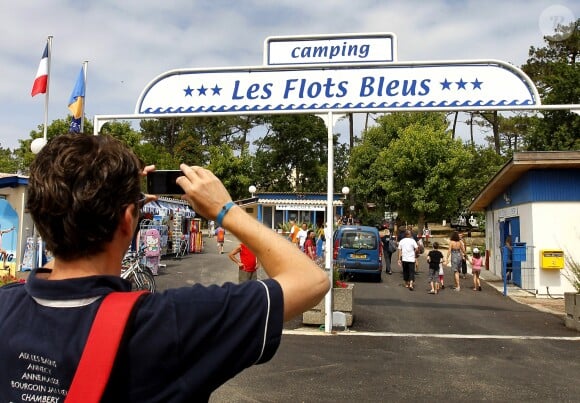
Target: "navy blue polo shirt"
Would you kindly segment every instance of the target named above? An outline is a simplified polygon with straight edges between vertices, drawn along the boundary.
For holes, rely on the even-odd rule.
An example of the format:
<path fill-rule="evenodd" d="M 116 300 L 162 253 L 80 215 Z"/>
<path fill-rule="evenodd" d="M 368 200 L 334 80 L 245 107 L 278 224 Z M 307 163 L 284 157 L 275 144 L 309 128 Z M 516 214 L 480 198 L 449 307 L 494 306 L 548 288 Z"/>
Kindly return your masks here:
<path fill-rule="evenodd" d="M 212 391 L 244 369 L 254 364 L 265 362 L 272 358 L 280 342 L 283 322 L 283 295 L 279 284 L 273 279 L 238 284 L 227 283 L 222 286 L 195 286 L 178 288 L 147 295 L 139 302 L 122 343 L 103 401 L 136 402 L 184 402 L 208 400 Z M 98 276 L 56 281 L 42 279 L 48 269 L 38 269 L 32 272 L 25 284 L 14 284 L 0 288 L 0 322 L 2 330 L 2 341 L 0 345 L 0 395 L 3 401 L 26 401 L 63 402 L 77 366 L 92 323 L 103 296 L 113 291 L 129 291 L 130 284 L 116 276 Z"/>

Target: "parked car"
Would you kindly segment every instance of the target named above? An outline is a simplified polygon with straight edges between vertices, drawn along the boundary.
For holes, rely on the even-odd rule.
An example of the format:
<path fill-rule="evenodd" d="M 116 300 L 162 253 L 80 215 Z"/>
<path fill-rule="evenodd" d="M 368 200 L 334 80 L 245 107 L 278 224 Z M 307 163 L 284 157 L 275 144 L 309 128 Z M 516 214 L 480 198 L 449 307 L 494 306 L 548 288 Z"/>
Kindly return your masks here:
<path fill-rule="evenodd" d="M 342 275 L 355 274 L 361 274 L 371 276 L 377 281 L 381 282 L 382 262 L 383 258 L 379 232 L 376 227 L 364 226 L 350 226 L 346 225 L 338 228 L 333 235 L 333 263 Z"/>

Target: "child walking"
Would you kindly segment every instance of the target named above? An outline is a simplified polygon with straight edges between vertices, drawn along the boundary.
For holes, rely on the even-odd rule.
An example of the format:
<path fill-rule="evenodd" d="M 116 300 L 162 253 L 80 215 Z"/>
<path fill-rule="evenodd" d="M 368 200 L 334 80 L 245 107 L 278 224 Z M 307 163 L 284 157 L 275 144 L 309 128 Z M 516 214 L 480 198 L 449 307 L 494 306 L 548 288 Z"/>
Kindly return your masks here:
<path fill-rule="evenodd" d="M 437 294 L 439 290 L 439 283 L 437 280 L 438 276 L 439 278 L 443 277 L 440 275 L 441 263 L 443 259 L 443 255 L 441 251 L 438 250 L 439 246 L 438 242 L 434 242 L 433 247 L 434 249 L 429 252 L 427 258 L 429 265 L 429 278 L 431 289 L 429 292 L 431 294 Z"/>
<path fill-rule="evenodd" d="M 473 284 L 474 284 L 473 291 L 482 291 L 480 280 L 480 275 L 482 267 L 483 262 L 483 258 L 481 257 L 480 252 L 478 248 L 473 248 L 473 257 L 469 258 L 469 260 L 472 266 Z"/>
<path fill-rule="evenodd" d="M 218 252 L 221 254 L 225 253 L 224 252 L 225 230 L 223 227 L 219 226 L 215 231 L 216 240 L 217 244 Z"/>
<path fill-rule="evenodd" d="M 444 270 L 443 263 L 440 263 L 439 266 L 439 279 L 440 287 L 441 289 L 445 289 L 444 280 Z"/>

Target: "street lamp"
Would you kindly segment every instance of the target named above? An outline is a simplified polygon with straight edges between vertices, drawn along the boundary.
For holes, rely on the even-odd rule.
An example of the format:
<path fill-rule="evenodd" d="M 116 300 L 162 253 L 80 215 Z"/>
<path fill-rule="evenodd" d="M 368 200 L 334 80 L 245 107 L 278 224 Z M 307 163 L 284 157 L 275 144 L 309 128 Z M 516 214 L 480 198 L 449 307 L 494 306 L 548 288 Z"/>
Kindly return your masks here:
<path fill-rule="evenodd" d="M 254 193 L 255 193 L 257 189 L 256 186 L 252 185 L 251 184 L 248 189 L 251 194 L 252 197 L 254 197 Z"/>
<path fill-rule="evenodd" d="M 38 154 L 45 145 L 46 145 L 47 141 L 45 138 L 37 138 L 32 141 L 30 146 L 31 148 L 31 152 L 34 154 Z"/>
<path fill-rule="evenodd" d="M 346 197 L 349 193 L 350 191 L 349 187 L 346 186 L 342 188 L 342 192 L 345 196 L 344 198 L 346 199 Z"/>

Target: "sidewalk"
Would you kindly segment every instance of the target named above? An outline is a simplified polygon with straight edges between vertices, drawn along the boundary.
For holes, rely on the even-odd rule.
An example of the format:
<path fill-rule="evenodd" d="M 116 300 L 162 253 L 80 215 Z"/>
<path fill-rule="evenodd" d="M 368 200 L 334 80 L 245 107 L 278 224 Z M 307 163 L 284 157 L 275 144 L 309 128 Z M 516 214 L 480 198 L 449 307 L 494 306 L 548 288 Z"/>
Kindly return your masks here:
<path fill-rule="evenodd" d="M 538 310 L 560 316 L 565 316 L 565 304 L 563 298 L 539 298 L 530 292 L 524 290 L 512 284 L 507 284 L 507 296 L 516 302 L 530 306 Z M 504 294 L 504 287 L 503 280 L 498 276 L 486 270 L 482 270 L 480 277 L 488 286 L 497 290 L 500 294 Z M 468 273 L 471 269 L 468 264 Z"/>
<path fill-rule="evenodd" d="M 527 305 L 540 311 L 550 313 L 561 317 L 565 317 L 565 304 L 563 298 L 555 298 L 537 297 L 532 293 L 522 289 L 516 285 L 510 284 L 507 287 L 507 297 L 519 303 Z M 485 269 L 481 271 L 480 279 L 488 286 L 495 289 L 500 294 L 504 294 L 504 286 L 502 278 Z M 447 239 L 444 238 L 437 239 L 441 245 L 440 250 L 445 250 Z M 468 262 L 468 274 L 471 275 L 471 266 Z M 431 248 L 425 248 L 425 257 Z M 432 242 L 436 239 L 433 237 L 431 241 Z"/>

